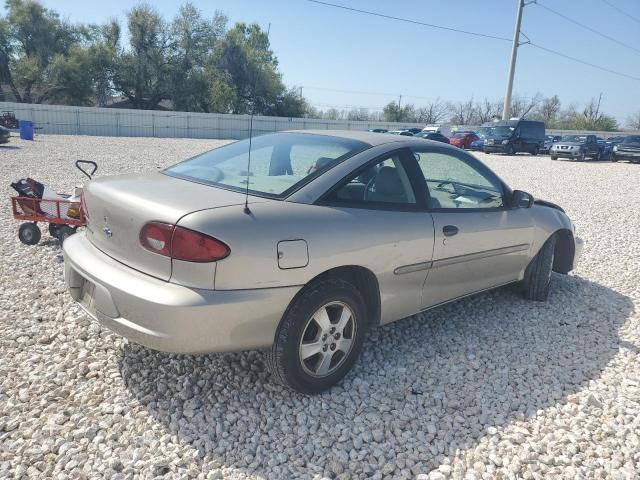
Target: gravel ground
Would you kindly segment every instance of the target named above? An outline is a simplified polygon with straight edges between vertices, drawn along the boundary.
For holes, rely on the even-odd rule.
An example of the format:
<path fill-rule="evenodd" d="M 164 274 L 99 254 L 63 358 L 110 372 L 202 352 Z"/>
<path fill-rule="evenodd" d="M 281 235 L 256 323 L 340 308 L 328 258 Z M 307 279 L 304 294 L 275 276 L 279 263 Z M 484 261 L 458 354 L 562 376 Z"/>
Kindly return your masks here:
<path fill-rule="evenodd" d="M 38 136 L 34 143 L 13 139 L 9 147 L 0 147 L 0 271 L 0 478 L 372 478 L 637 478 L 640 473 L 640 253 L 640 164 L 551 162 L 548 157 L 479 155 L 513 187 L 563 205 L 587 243 L 580 266 L 569 276 L 553 276 L 552 295 L 547 303 L 528 303 L 508 288 L 481 294 L 373 331 L 357 366 L 342 385 L 317 397 L 301 397 L 274 384 L 265 370 L 262 352 L 199 356 L 180 356 L 155 352 L 128 342 L 89 320 L 65 293 L 61 252 L 57 242 L 46 235 L 37 247 L 24 247 L 17 239 L 18 223 L 11 218 L 8 203 L 9 181 L 28 175 L 62 191 L 83 180 L 71 163 L 80 158 L 98 160 L 101 174 L 157 169 L 222 142 L 205 140 Z"/>

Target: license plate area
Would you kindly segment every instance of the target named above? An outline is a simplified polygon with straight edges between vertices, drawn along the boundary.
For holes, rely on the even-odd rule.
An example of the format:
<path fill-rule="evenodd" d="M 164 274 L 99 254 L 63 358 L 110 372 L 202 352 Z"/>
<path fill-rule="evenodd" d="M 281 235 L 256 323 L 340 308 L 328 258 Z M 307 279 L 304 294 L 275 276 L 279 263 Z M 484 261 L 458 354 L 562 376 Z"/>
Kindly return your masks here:
<path fill-rule="evenodd" d="M 91 314 L 96 314 L 95 299 L 95 284 L 90 281 L 85 279 L 83 283 L 79 300 L 80 305 L 85 309 Z"/>

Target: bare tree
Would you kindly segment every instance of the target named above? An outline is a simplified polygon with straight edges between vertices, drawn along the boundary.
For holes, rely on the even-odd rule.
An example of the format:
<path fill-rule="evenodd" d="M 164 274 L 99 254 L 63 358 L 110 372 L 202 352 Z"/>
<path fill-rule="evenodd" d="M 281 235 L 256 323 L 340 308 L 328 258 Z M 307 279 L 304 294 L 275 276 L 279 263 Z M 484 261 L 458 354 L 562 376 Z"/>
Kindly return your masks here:
<path fill-rule="evenodd" d="M 536 95 L 530 98 L 522 97 L 518 96 L 514 96 L 512 100 L 511 107 L 510 116 L 513 117 L 523 118 L 529 113 L 541 102 L 542 96 L 539 92 Z"/>
<path fill-rule="evenodd" d="M 548 123 L 556 119 L 560 111 L 561 102 L 558 96 L 554 95 L 554 96 L 543 99 L 541 103 L 537 109 L 537 113 L 540 119 Z"/>
<path fill-rule="evenodd" d="M 450 109 L 453 114 L 451 122 L 458 125 L 470 125 L 475 116 L 474 100 L 472 96 L 469 100 L 452 104 L 450 104 Z"/>
<path fill-rule="evenodd" d="M 416 119 L 419 123 L 432 124 L 438 123 L 444 120 L 450 111 L 449 105 L 439 97 L 434 101 L 430 102 L 416 110 Z"/>
<path fill-rule="evenodd" d="M 640 130 L 640 111 L 639 111 L 632 115 L 627 118 L 626 126 L 629 128 L 636 130 Z"/>
<path fill-rule="evenodd" d="M 602 93 L 598 96 L 597 101 L 595 97 L 591 99 L 589 103 L 585 107 L 582 113 L 586 121 L 591 124 L 594 124 L 601 120 L 603 114 L 601 113 L 600 108 L 602 97 Z"/>
<path fill-rule="evenodd" d="M 502 102 L 496 101 L 489 101 L 486 97 L 482 102 L 478 102 L 475 107 L 475 113 L 477 122 L 481 124 L 488 122 L 500 117 L 502 110 Z"/>

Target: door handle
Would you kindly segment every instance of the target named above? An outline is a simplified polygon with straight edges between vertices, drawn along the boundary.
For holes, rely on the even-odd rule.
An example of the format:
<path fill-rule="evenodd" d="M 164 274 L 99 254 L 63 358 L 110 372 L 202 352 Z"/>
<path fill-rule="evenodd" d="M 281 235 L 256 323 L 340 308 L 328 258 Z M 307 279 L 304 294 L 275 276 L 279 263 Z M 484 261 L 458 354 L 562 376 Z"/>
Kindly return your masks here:
<path fill-rule="evenodd" d="M 453 225 L 445 225 L 442 230 L 445 237 L 448 237 L 456 235 L 459 231 L 458 227 L 457 227 Z"/>

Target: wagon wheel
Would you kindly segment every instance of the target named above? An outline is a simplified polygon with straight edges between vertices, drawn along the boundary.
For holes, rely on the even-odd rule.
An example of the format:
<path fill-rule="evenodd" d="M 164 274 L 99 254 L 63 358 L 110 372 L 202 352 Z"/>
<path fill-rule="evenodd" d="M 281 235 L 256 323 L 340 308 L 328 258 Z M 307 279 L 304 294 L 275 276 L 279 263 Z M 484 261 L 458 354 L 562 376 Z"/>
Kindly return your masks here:
<path fill-rule="evenodd" d="M 23 244 L 30 245 L 35 245 L 40 241 L 41 237 L 41 231 L 36 223 L 24 223 L 20 226 L 18 235 L 20 240 Z"/>

